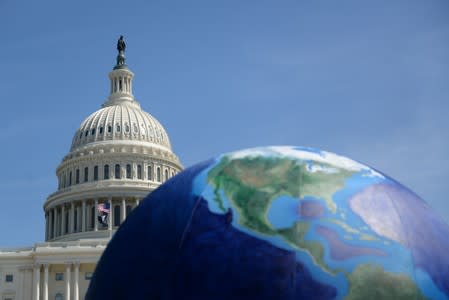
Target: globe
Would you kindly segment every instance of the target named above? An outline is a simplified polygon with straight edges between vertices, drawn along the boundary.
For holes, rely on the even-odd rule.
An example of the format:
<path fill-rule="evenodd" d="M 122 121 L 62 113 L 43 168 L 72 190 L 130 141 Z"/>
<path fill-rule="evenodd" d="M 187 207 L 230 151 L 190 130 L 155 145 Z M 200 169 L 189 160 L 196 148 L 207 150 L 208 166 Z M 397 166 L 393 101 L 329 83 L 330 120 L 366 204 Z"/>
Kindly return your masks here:
<path fill-rule="evenodd" d="M 165 183 L 152 193 L 132 212 L 113 237 L 100 259 L 90 284 L 86 299 L 449 299 L 449 226 L 418 196 L 395 180 L 372 168 L 345 157 L 311 148 L 282 146 L 249 149 L 222 155 L 189 168 Z"/>

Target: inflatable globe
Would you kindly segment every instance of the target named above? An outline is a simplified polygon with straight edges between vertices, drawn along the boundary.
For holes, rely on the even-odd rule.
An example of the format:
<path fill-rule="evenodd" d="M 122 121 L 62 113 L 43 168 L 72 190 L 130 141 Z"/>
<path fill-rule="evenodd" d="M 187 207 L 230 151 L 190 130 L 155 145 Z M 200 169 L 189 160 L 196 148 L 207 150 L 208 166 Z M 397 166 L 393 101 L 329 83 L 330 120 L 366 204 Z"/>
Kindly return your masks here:
<path fill-rule="evenodd" d="M 114 236 L 100 259 L 88 290 L 87 299 L 346 299 L 449 299 L 449 226 L 422 200 L 411 191 L 387 176 L 367 166 L 335 154 L 309 148 L 287 147 L 268 147 L 245 150 L 224 155 L 191 167 L 168 181 L 148 196 L 130 215 Z"/>

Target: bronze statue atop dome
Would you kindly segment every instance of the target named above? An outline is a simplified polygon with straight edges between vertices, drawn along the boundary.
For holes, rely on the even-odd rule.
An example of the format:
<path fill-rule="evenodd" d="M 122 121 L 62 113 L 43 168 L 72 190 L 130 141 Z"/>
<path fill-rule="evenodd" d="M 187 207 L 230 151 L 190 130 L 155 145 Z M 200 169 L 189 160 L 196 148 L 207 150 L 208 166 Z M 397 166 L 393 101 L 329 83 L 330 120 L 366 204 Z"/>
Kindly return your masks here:
<path fill-rule="evenodd" d="M 122 52 L 125 52 L 126 46 L 126 44 L 124 40 L 122 34 L 117 42 L 117 50 L 120 52 L 118 53 Z"/>
<path fill-rule="evenodd" d="M 125 54 L 126 44 L 122 35 L 121 35 L 117 42 L 117 49 L 119 53 L 118 52 L 117 58 L 117 62 L 115 67 L 113 68 L 116 69 L 120 69 L 127 68 L 126 64 L 125 63 Z"/>

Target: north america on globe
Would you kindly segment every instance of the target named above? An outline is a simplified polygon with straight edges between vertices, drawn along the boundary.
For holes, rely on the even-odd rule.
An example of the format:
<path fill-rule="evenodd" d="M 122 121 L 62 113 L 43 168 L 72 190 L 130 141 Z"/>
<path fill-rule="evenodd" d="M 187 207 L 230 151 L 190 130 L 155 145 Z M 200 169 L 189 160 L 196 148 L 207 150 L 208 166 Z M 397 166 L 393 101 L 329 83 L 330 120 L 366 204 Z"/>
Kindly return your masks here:
<path fill-rule="evenodd" d="M 119 229 L 102 256 L 89 288 L 87 299 L 95 299 L 96 295 L 130 295 L 152 299 L 449 299 L 449 262 L 447 258 L 449 227 L 421 198 L 395 180 L 372 168 L 342 156 L 312 148 L 281 146 L 248 149 L 227 154 L 194 166 L 177 175 L 148 196 Z"/>

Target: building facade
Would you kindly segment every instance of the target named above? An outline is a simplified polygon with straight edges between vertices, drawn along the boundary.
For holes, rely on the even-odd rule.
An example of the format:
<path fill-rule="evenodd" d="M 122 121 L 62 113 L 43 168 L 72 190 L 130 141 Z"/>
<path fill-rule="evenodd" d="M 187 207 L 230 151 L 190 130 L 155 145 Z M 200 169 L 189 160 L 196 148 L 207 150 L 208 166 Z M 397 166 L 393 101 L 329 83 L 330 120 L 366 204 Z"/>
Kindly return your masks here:
<path fill-rule="evenodd" d="M 182 170 L 182 165 L 172 150 L 169 138 L 164 128 L 153 116 L 142 110 L 132 93 L 134 75 L 125 63 L 125 47 L 122 37 L 117 46 L 118 52 L 117 63 L 109 74 L 110 84 L 110 95 L 101 108 L 85 119 L 74 134 L 70 150 L 56 169 L 58 189 L 48 197 L 44 204 L 45 224 L 45 242 L 26 248 L 0 250 L 0 300 L 83 299 L 96 264 L 111 237 L 126 217 L 148 193 Z M 109 211 L 106 219 L 104 211 L 99 211 L 99 206 Z"/>

